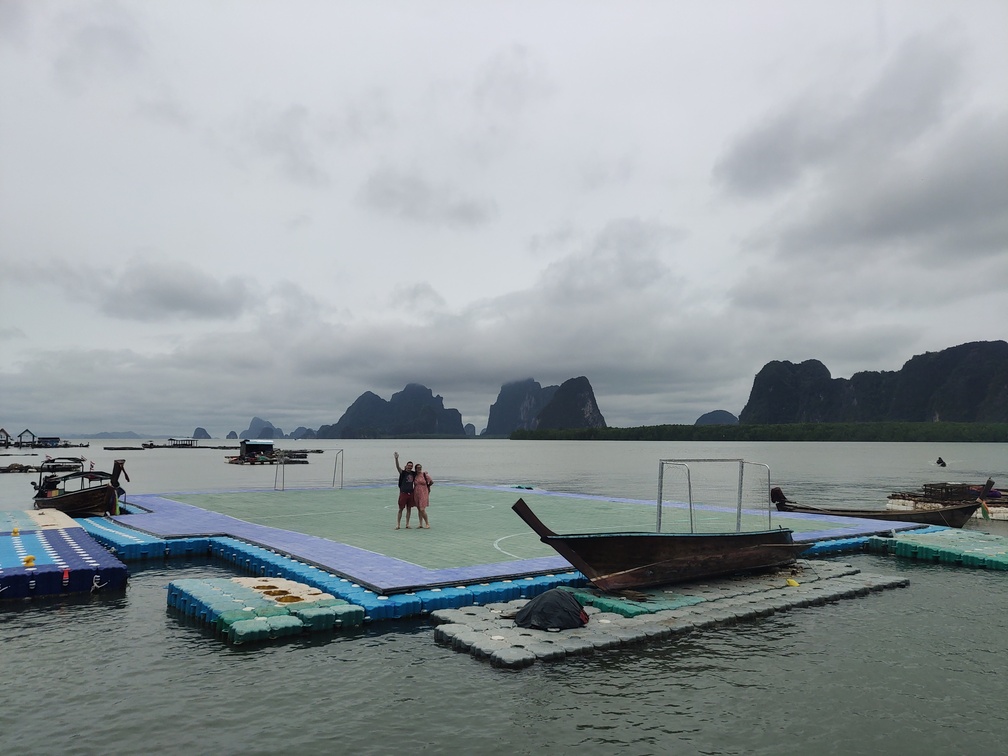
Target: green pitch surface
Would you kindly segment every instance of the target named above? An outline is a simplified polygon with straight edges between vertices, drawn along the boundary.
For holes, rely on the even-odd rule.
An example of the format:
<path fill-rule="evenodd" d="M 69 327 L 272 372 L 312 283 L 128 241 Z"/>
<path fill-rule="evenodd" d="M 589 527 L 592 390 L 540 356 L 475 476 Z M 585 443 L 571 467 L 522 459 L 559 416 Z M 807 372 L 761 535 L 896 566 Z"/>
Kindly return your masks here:
<path fill-rule="evenodd" d="M 521 497 L 547 526 L 557 533 L 631 531 L 654 532 L 656 519 L 655 502 L 632 502 L 519 489 L 440 484 L 431 488 L 430 529 L 417 529 L 418 519 L 414 511 L 407 530 L 405 512 L 402 529 L 396 530 L 397 490 L 394 486 L 361 488 L 173 494 L 168 498 L 249 522 L 330 539 L 432 569 L 441 569 L 552 556 L 556 552 L 541 541 L 510 508 Z M 695 512 L 697 530 L 713 532 L 735 529 L 735 512 Z M 688 511 L 666 505 L 663 511 L 663 532 L 689 532 L 690 526 Z M 796 532 L 822 530 L 822 521 L 787 518 L 774 513 L 773 526 L 789 527 Z M 767 529 L 766 514 L 743 516 L 742 529 Z"/>

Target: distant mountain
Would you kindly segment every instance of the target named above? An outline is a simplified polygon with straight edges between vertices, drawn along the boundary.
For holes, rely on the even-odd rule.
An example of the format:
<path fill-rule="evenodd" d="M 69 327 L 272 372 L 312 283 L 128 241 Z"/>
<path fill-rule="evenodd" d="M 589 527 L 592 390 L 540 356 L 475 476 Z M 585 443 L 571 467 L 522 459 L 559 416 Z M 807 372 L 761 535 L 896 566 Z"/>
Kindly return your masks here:
<path fill-rule="evenodd" d="M 253 417 L 250 423 L 249 428 L 239 434 L 239 438 L 244 439 L 282 439 L 286 437 L 281 429 L 273 426 L 273 424 L 258 417 Z"/>
<path fill-rule="evenodd" d="M 1008 341 L 966 343 L 937 352 L 914 356 L 898 371 L 867 371 L 854 374 L 850 379 L 833 379 L 825 366 L 815 358 L 796 364 L 787 361 L 774 361 L 766 364 L 755 377 L 750 397 L 738 420 L 744 424 L 772 424 L 840 422 L 1008 422 Z"/>
<path fill-rule="evenodd" d="M 210 435 L 203 427 L 198 427 L 193 431 L 192 438 L 202 440 L 208 439 L 212 439 Z"/>
<path fill-rule="evenodd" d="M 698 426 L 711 425 L 737 425 L 740 419 L 728 411 L 722 410 L 714 410 L 699 417 L 694 424 Z"/>
<path fill-rule="evenodd" d="M 559 430 L 589 428 L 606 428 L 605 420 L 599 409 L 590 383 L 586 377 L 583 376 L 567 380 L 558 387 L 552 398 L 539 413 L 535 421 L 535 429 L 550 430 Z"/>
<path fill-rule="evenodd" d="M 320 426 L 317 433 L 317 438 L 377 438 L 397 436 L 424 436 L 429 435 L 465 437 L 461 414 L 457 409 L 445 408 L 443 397 L 434 395 L 431 389 L 419 384 L 408 384 L 403 391 L 394 394 L 387 402 L 372 392 L 366 392 L 351 404 L 336 424 Z"/>
<path fill-rule="evenodd" d="M 550 402 L 560 386 L 543 387 L 530 377 L 524 380 L 503 384 L 495 403 L 490 406 L 487 426 L 481 435 L 492 436 L 507 436 L 515 430 L 522 429 L 527 430 L 535 428 L 537 418 L 542 409 Z"/>

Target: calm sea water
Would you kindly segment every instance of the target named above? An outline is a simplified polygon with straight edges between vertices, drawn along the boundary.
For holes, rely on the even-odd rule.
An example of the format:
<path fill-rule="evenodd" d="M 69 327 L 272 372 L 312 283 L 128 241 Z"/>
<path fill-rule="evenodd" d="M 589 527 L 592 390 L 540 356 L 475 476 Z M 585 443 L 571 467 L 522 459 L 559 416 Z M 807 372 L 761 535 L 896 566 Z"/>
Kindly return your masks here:
<path fill-rule="evenodd" d="M 1008 573 L 958 569 L 857 554 L 841 559 L 866 570 L 909 576 L 910 587 L 797 611 L 662 643 L 506 673 L 436 645 L 428 622 L 377 623 L 358 633 L 257 648 L 229 648 L 166 614 L 166 585 L 175 578 L 232 574 L 211 561 L 134 566 L 126 595 L 0 605 L 0 753 L 140 754 L 154 751 L 201 753 L 428 753 L 829 754 L 970 754 L 1005 753 L 1008 614 Z M 473 483 L 529 484 L 540 488 L 653 499 L 660 458 L 739 457 L 771 465 L 774 481 L 797 501 L 882 506 L 889 491 L 945 480 L 1008 482 L 1008 444 L 713 444 L 473 441 L 340 441 L 278 442 L 282 447 L 326 449 L 307 465 L 285 468 L 285 487 L 326 486 L 342 473 L 345 486 L 395 480 L 392 451 L 424 464 L 437 480 Z M 115 456 L 127 458 L 128 494 L 275 487 L 277 469 L 226 466 L 223 450 L 104 451 L 103 445 L 123 442 L 94 442 L 81 453 L 106 470 Z M 0 509 L 29 509 L 32 475 L 0 474 Z M 983 523 L 981 528 L 1008 535 L 1003 523 Z M 41 459 L 2 456 L 0 465 Z M 933 464 L 939 455 L 949 463 L 943 471 Z"/>

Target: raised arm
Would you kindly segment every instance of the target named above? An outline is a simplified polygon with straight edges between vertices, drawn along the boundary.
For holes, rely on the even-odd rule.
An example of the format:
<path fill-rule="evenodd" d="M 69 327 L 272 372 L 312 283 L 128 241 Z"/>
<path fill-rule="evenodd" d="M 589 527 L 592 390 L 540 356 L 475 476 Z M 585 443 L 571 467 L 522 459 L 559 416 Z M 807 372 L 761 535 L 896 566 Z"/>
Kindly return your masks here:
<path fill-rule="evenodd" d="M 401 474 L 403 471 L 399 461 L 399 456 L 398 452 L 394 452 L 395 466 L 396 464 L 397 471 Z"/>

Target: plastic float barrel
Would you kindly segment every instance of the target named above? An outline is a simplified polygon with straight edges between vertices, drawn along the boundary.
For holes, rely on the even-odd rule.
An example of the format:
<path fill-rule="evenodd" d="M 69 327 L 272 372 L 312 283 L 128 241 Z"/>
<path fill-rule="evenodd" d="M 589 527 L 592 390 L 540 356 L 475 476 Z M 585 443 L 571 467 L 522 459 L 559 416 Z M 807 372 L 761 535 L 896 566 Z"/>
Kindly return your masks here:
<path fill-rule="evenodd" d="M 23 599 L 29 597 L 29 577 L 30 573 L 22 568 L 20 569 L 10 569 L 4 570 L 0 577 L 0 601 L 12 599 Z"/>
<path fill-rule="evenodd" d="M 268 639 L 269 635 L 269 627 L 267 618 L 253 618 L 251 619 L 245 619 L 232 623 L 228 628 L 227 640 L 231 643 L 236 645 Z"/>
<path fill-rule="evenodd" d="M 524 597 L 531 598 L 539 595 L 555 588 L 567 585 L 567 581 L 562 577 L 551 574 L 549 575 L 536 576 L 524 579 L 523 593 Z"/>
<path fill-rule="evenodd" d="M 445 595 L 443 597 L 441 588 L 433 588 L 415 592 L 417 597 L 421 603 L 421 611 L 429 613 L 440 609 L 453 608 Z"/>
<path fill-rule="evenodd" d="M 285 613 L 286 614 L 272 616 L 267 618 L 269 629 L 269 638 L 273 639 L 301 634 L 305 628 L 303 623 L 298 617 Z"/>
<path fill-rule="evenodd" d="M 391 607 L 391 615 L 393 619 L 405 618 L 420 614 L 422 610 L 422 600 L 414 593 L 396 594 L 388 597 L 388 601 Z"/>
<path fill-rule="evenodd" d="M 331 631 L 335 629 L 337 612 L 335 606 L 317 606 L 313 603 L 291 609 L 291 614 L 299 619 L 305 628 L 311 631 Z"/>
<path fill-rule="evenodd" d="M 505 601 L 515 600 L 521 598 L 521 585 L 514 581 L 507 579 L 500 581 L 500 597 L 496 600 Z"/>
<path fill-rule="evenodd" d="M 363 625 L 365 614 L 364 608 L 351 604 L 347 604 L 334 607 L 335 613 L 335 627 L 345 629 L 359 627 Z"/>

